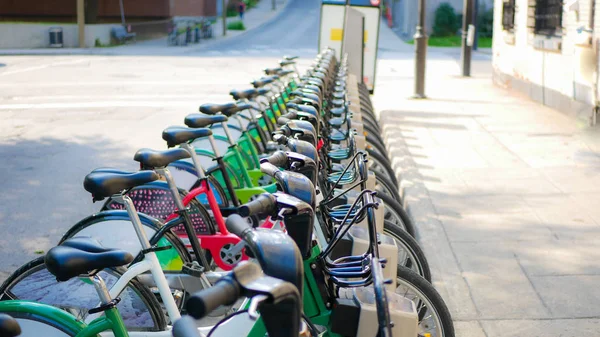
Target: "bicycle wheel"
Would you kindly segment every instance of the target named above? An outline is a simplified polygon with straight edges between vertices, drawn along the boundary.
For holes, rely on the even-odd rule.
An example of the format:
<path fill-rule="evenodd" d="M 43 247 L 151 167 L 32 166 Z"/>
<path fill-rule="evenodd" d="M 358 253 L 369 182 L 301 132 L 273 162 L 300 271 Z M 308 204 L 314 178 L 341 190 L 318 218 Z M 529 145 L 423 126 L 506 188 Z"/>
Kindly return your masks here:
<path fill-rule="evenodd" d="M 173 214 L 177 209 L 171 190 L 166 182 L 159 181 L 135 187 L 127 192 L 135 207 L 136 211 L 165 222 L 167 218 Z M 206 209 L 197 199 L 192 199 L 188 205 L 184 205 L 189 209 L 189 214 L 194 230 L 197 235 L 211 235 L 216 233 L 214 224 Z M 125 210 L 124 205 L 109 198 L 105 204 L 102 210 Z M 182 224 L 172 229 L 175 234 L 182 235 L 186 235 L 185 229 Z M 183 200 L 187 194 L 185 190 L 179 189 L 180 198 Z"/>
<path fill-rule="evenodd" d="M 399 186 L 399 185 L 394 172 L 386 158 L 383 157 L 377 152 L 367 148 L 366 150 L 369 155 L 369 160 L 370 162 L 369 169 L 377 173 L 381 174 L 390 178 L 394 185 Z"/>
<path fill-rule="evenodd" d="M 380 129 L 374 126 L 369 124 L 365 124 L 363 128 L 367 135 L 372 137 L 378 140 L 381 144 L 385 144 L 385 141 L 381 135 L 381 133 Z"/>
<path fill-rule="evenodd" d="M 426 256 L 416 240 L 405 231 L 397 226 L 393 223 L 387 220 L 384 220 L 384 233 L 392 237 L 399 246 L 398 254 L 399 254 L 398 258 L 399 264 L 410 269 L 431 283 L 431 273 Z"/>
<path fill-rule="evenodd" d="M 389 221 L 393 223 L 403 229 L 407 231 L 411 236 L 415 237 L 416 233 L 416 229 L 413 223 L 403 208 L 398 202 L 388 195 L 384 193 L 378 192 L 376 196 L 382 200 L 384 204 L 384 219 Z"/>
<path fill-rule="evenodd" d="M 57 282 L 55 276 L 48 271 L 45 265 L 43 255 L 20 267 L 0 286 L 0 300 L 24 300 L 37 302 L 53 306 L 68 312 L 83 321 L 88 317 L 88 310 L 98 305 L 98 296 L 94 286 L 85 279 L 73 278 L 65 282 Z M 166 327 L 167 323 L 159 302 L 149 289 L 141 284 L 137 279 L 133 279 L 119 296 L 121 300 L 117 306 L 124 320 L 126 326 L 129 330 L 146 331 L 163 331 Z M 99 273 L 109 289 L 122 275 L 125 268 L 104 269 Z"/>
<path fill-rule="evenodd" d="M 9 309 L 0 308 L 0 313 L 7 314 L 13 317 L 19 325 L 21 329 L 21 336 L 34 336 L 57 337 L 75 337 L 82 329 L 74 324 L 68 324 L 60 320 L 58 320 L 54 317 L 50 317 L 37 313 L 33 313 L 18 311 L 12 311 Z"/>
<path fill-rule="evenodd" d="M 113 211 L 106 211 L 95 214 L 84 219 L 69 229 L 61 239 L 59 244 L 69 238 L 77 236 L 84 236 L 93 237 L 107 247 L 123 249 L 129 252 L 134 256 L 138 255 L 142 249 L 131 221 L 126 211 L 118 210 Z M 164 271 L 170 271 L 179 272 L 184 264 L 191 262 L 192 260 L 183 242 L 175 235 L 171 232 L 167 232 L 160 238 L 154 238 L 155 235 L 163 225 L 159 220 L 150 217 L 142 213 L 138 213 L 147 236 L 151 242 L 157 241 L 157 246 L 169 246 L 172 248 L 164 250 L 157 251 L 156 254 Z"/>
<path fill-rule="evenodd" d="M 373 136 L 369 133 L 366 137 L 367 145 L 372 147 L 373 148 L 378 151 L 379 154 L 383 157 L 389 162 L 389 159 L 387 155 L 387 150 L 385 147 L 384 143 L 379 141 L 377 138 L 371 137 Z"/>
<path fill-rule="evenodd" d="M 425 279 L 406 267 L 399 265 L 397 273 L 397 286 L 395 292 L 413 301 L 417 310 L 419 320 L 418 331 L 420 336 L 443 337 L 454 337 L 455 335 L 453 323 L 451 315 L 447 307 L 442 298 L 432 285 Z"/>
<path fill-rule="evenodd" d="M 376 175 L 376 190 L 384 193 L 391 196 L 401 204 L 402 200 L 398 191 L 398 189 L 387 177 L 380 175 Z"/>

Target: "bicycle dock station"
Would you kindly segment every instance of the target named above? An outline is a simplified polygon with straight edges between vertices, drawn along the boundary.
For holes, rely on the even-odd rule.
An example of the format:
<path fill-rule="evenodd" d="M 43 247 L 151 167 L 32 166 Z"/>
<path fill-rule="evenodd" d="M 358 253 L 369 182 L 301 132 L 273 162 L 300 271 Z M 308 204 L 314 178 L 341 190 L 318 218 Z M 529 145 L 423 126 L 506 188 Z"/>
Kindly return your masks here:
<path fill-rule="evenodd" d="M 362 0 L 322 1 L 319 51 L 305 68 L 294 54 L 282 56 L 268 68 L 258 69 L 247 84 L 228 91 L 230 98 L 221 102 L 201 101 L 176 125 L 165 124 L 161 134 L 163 148 L 139 148 L 133 156 L 135 171 L 99 165 L 81 178 L 88 199 L 100 202 L 95 212 L 75 222 L 52 248 L 14 271 L 0 287 L 0 336 L 50 336 L 183 337 L 211 336 L 344 337 L 455 337 L 452 319 L 444 301 L 432 284 L 428 260 L 415 237 L 418 224 L 414 224 L 402 206 L 398 178 L 394 173 L 371 98 L 374 89 L 381 9 L 378 4 Z M 199 42 L 202 27 L 189 23 L 184 30 L 173 27 L 168 40 L 174 44 Z"/>

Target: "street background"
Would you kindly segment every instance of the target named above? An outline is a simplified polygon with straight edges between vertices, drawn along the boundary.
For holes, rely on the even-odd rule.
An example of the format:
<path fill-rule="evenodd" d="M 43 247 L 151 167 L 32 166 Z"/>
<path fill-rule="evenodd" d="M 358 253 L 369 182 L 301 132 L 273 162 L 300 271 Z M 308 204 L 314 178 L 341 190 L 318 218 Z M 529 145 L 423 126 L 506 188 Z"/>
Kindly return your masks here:
<path fill-rule="evenodd" d="M 413 100 L 413 47 L 404 43 L 386 26 L 381 26 L 374 104 L 379 114 L 393 163 L 402 183 L 405 206 L 417 224 L 419 238 L 431 264 L 434 283 L 452 311 L 458 336 L 594 336 L 600 328 L 599 251 L 600 218 L 599 165 L 600 140 L 596 130 L 491 83 L 491 51 L 474 52 L 472 78 L 459 78 L 459 48 L 428 48 L 426 100 Z M 2 186 L 0 197 L 0 282 L 24 263 L 53 247 L 68 228 L 100 207 L 82 187 L 83 177 L 96 167 L 138 168 L 132 156 L 140 147 L 166 148 L 159 134 L 167 125 L 181 125 L 185 116 L 196 111 L 201 103 L 230 101 L 229 90 L 247 88 L 251 80 L 261 76 L 261 69 L 274 66 L 283 54 L 300 55 L 300 67 L 308 66 L 317 52 L 320 0 L 290 0 L 266 21 L 253 23 L 254 28 L 243 34 L 192 47 L 171 48 L 153 42 L 89 52 L 101 55 L 56 55 L 0 56 L 0 167 Z M 19 54 L 23 51 L 2 51 L 6 54 Z"/>

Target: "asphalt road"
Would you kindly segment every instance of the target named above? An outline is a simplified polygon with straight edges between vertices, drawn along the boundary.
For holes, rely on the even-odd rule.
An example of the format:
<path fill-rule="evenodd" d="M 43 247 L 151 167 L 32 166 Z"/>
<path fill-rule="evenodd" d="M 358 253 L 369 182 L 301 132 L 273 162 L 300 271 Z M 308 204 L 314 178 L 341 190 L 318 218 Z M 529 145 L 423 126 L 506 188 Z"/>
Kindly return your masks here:
<path fill-rule="evenodd" d="M 320 17 L 320 0 L 291 0 L 284 11 L 279 15 L 276 20 L 270 21 L 259 28 L 248 32 L 240 36 L 233 37 L 214 44 L 207 48 L 198 52 L 200 54 L 213 51 L 221 51 L 226 52 L 234 50 L 244 50 L 263 47 L 276 50 L 289 49 L 298 49 L 303 51 L 303 56 L 310 57 L 317 52 Z"/>
<path fill-rule="evenodd" d="M 250 87 L 249 82 L 261 76 L 261 69 L 275 66 L 283 53 L 272 51 L 301 45 L 305 50 L 305 58 L 316 55 L 316 23 L 319 19 L 313 17 L 318 0 L 295 0 L 281 18 L 239 38 L 232 38 L 212 47 L 229 57 L 213 56 L 206 53 L 181 56 L 14 56 L 0 57 L 0 166 L 1 178 L 0 211 L 0 282 L 18 267 L 54 246 L 65 232 L 80 220 L 98 210 L 102 204 L 94 204 L 82 185 L 85 175 L 96 167 L 112 167 L 135 170 L 139 165 L 132 160 L 136 150 L 146 147 L 164 150 L 165 145 L 159 134 L 169 125 L 182 125 L 185 115 L 196 112 L 201 103 L 231 101 L 228 92 L 235 88 L 242 89 Z M 228 52 L 259 45 L 266 49 L 264 54 L 242 55 Z M 299 61 L 308 65 L 310 57 Z M 284 28 L 291 24 L 295 29 Z"/>

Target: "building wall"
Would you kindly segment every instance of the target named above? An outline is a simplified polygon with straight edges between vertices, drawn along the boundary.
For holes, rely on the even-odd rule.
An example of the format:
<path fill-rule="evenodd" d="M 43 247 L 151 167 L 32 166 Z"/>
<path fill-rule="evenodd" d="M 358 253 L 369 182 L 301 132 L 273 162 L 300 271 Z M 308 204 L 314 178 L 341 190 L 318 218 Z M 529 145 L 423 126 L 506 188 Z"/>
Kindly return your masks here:
<path fill-rule="evenodd" d="M 174 4 L 173 13 L 172 11 L 171 16 L 216 16 L 216 0 L 209 1 L 205 0 L 177 0 Z"/>
<path fill-rule="evenodd" d="M 216 16 L 216 0 L 124 0 L 124 10 L 126 17 L 167 17 L 180 15 L 191 16 Z M 4 15 L 17 16 L 76 16 L 76 0 L 0 0 L 0 16 Z M 120 16 L 120 11 L 119 0 L 98 0 L 99 16 Z"/>
<path fill-rule="evenodd" d="M 535 44 L 549 39 L 537 36 L 527 27 L 528 15 L 528 0 L 516 0 L 515 26 L 514 33 L 504 31 L 502 25 L 502 0 L 496 0 L 494 12 L 493 62 L 494 74 L 494 80 L 497 84 L 520 91 L 530 96 L 534 100 L 579 118 L 587 120 L 591 117 L 592 109 L 594 104 L 593 89 L 595 65 L 595 55 L 593 46 L 582 47 L 575 44 L 580 35 L 576 32 L 577 28 L 588 24 L 591 5 L 589 1 L 580 1 L 579 18 L 573 11 L 569 11 L 565 8 L 562 25 L 564 28 L 562 38 L 553 38 L 553 41 L 560 43 L 561 49 L 543 49 Z"/>
<path fill-rule="evenodd" d="M 45 48 L 49 47 L 49 28 L 57 26 L 52 24 L 2 24 L 0 27 L 0 49 L 5 48 L 21 49 L 40 48 Z M 85 29 L 85 43 L 88 48 L 94 47 L 96 38 L 103 44 L 109 44 L 111 41 L 111 28 L 121 26 L 117 24 L 98 24 L 94 25 L 87 25 Z M 63 30 L 63 47 L 68 48 L 74 48 L 79 47 L 78 43 L 78 28 L 76 24 L 61 24 L 60 26 Z"/>

